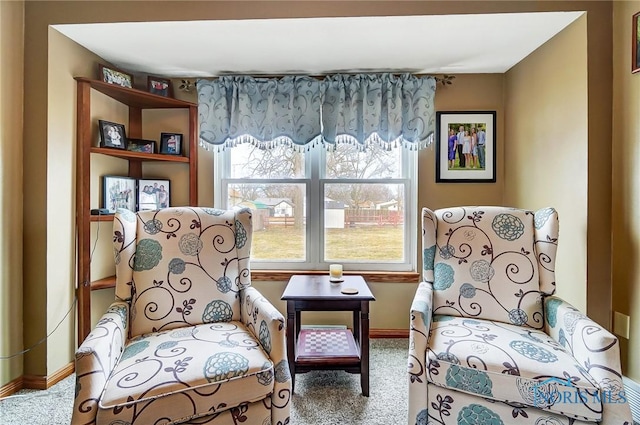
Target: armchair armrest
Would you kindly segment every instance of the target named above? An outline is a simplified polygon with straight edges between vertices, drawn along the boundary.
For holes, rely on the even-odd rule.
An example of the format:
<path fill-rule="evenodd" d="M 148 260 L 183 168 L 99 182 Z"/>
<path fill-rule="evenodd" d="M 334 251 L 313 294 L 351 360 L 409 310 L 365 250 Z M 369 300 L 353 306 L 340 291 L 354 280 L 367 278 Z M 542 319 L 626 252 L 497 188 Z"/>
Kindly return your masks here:
<path fill-rule="evenodd" d="M 411 306 L 410 315 L 409 353 L 408 360 L 409 388 L 409 424 L 426 423 L 428 406 L 427 397 L 427 373 L 426 354 L 432 315 L 432 283 L 426 282 L 421 282 L 418 287 Z"/>
<path fill-rule="evenodd" d="M 107 311 L 101 318 L 76 352 L 75 357 L 76 386 L 74 406 L 73 424 L 90 424 L 95 423 L 99 400 L 108 378 L 119 359 L 123 351 L 127 338 L 128 332 L 129 304 L 124 301 L 118 301 L 111 304 Z"/>
<path fill-rule="evenodd" d="M 274 364 L 274 391 L 272 395 L 272 423 L 290 423 L 291 377 L 287 358 L 286 337 L 286 329 L 284 317 L 258 290 L 252 287 L 248 287 L 240 290 L 241 302 L 241 320 L 254 334 L 259 342 Z"/>
<path fill-rule="evenodd" d="M 545 298 L 545 332 L 562 346 L 570 351 L 576 360 L 597 383 L 603 394 L 603 415 L 601 424 L 633 424 L 630 408 L 625 395 L 621 372 L 619 342 L 615 336 L 568 303 L 557 297 L 553 296 Z"/>

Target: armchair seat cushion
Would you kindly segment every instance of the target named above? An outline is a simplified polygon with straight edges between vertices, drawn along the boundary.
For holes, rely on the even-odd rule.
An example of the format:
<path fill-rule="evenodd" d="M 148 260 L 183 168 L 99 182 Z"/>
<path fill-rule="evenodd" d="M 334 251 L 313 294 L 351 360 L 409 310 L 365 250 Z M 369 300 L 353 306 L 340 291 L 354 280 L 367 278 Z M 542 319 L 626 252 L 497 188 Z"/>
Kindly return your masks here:
<path fill-rule="evenodd" d="M 588 421 L 600 421 L 602 417 L 602 397 L 599 388 L 584 366 L 579 364 L 567 350 L 542 331 L 499 322 L 450 316 L 434 315 L 429 337 L 427 356 L 427 380 L 436 385 L 498 401 L 521 404 Z"/>
<path fill-rule="evenodd" d="M 153 401 L 163 397 L 163 403 L 154 403 L 153 409 L 165 409 L 164 413 L 154 412 L 157 417 L 166 417 L 169 423 L 191 417 L 196 417 L 231 408 L 247 402 L 263 399 L 274 390 L 274 371 L 273 364 L 252 333 L 240 322 L 235 322 L 206 324 L 138 336 L 129 341 L 118 364 L 109 378 L 100 401 L 99 422 L 110 423 L 106 417 L 122 419 L 122 411 L 129 409 L 132 415 L 142 411 Z M 190 403 L 185 403 L 185 399 L 190 399 Z"/>

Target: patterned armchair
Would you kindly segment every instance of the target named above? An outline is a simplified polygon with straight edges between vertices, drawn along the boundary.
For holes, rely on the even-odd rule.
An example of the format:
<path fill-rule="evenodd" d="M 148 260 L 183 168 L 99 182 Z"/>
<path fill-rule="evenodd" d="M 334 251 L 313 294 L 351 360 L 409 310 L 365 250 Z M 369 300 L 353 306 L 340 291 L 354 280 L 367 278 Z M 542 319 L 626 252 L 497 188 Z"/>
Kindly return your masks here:
<path fill-rule="evenodd" d="M 622 385 L 618 341 L 614 336 L 572 306 L 553 295 L 555 288 L 554 268 L 558 238 L 558 217 L 555 209 L 547 208 L 536 212 L 498 207 L 459 207 L 433 211 L 422 209 L 423 253 L 423 279 L 416 292 L 411 308 L 410 344 L 408 360 L 409 382 L 409 424 L 456 424 L 460 425 L 509 424 L 547 425 L 600 423 L 608 425 L 632 424 L 631 413 Z"/>
<path fill-rule="evenodd" d="M 273 425 L 289 423 L 291 380 L 286 356 L 285 325 L 283 316 L 251 286 L 249 260 L 252 231 L 251 213 L 247 210 L 235 211 L 185 207 L 133 213 L 122 209 L 115 215 L 113 240 L 116 265 L 116 300 L 76 352 L 76 392 L 72 424 L 146 425 L 177 424 L 216 424 Z"/>

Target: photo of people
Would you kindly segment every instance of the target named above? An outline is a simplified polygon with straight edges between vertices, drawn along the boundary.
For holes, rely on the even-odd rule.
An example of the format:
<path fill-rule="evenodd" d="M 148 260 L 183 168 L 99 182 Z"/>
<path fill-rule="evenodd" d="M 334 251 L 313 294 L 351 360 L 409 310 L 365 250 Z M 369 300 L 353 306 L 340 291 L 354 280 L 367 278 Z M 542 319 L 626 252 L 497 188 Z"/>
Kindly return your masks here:
<path fill-rule="evenodd" d="M 135 194 L 136 180 L 132 178 L 120 176 L 103 176 L 103 207 L 109 210 L 110 213 L 115 213 L 117 209 L 123 208 L 131 211 L 135 211 Z"/>
<path fill-rule="evenodd" d="M 155 153 L 155 141 L 151 140 L 137 139 L 127 139 L 127 150 L 129 151 L 147 153 Z"/>
<path fill-rule="evenodd" d="M 160 153 L 165 154 L 177 155 L 181 155 L 182 149 L 182 134 L 168 133 L 161 133 L 161 146 Z"/>
<path fill-rule="evenodd" d="M 485 157 L 486 155 L 486 123 L 454 123 L 448 125 L 447 153 L 448 152 L 447 162 L 449 170 L 462 170 L 485 169 L 486 165 Z"/>
<path fill-rule="evenodd" d="M 132 82 L 133 78 L 130 74 L 120 71 L 108 68 L 103 65 L 100 65 L 100 69 L 102 76 L 102 81 L 110 84 L 114 84 L 119 86 L 128 88 L 132 88 Z"/>
<path fill-rule="evenodd" d="M 496 182 L 496 136 L 495 132 L 496 124 L 496 111 L 443 112 L 437 111 L 436 116 L 437 125 L 436 164 L 436 182 Z"/>
<path fill-rule="evenodd" d="M 162 180 L 140 179 L 138 182 L 138 210 L 154 210 L 169 207 L 170 203 L 170 180 Z"/>
<path fill-rule="evenodd" d="M 171 81 L 167 79 L 164 79 L 156 77 L 148 76 L 148 90 L 150 93 L 162 96 L 169 97 L 171 96 Z"/>
<path fill-rule="evenodd" d="M 100 146 L 103 147 L 122 149 L 126 149 L 126 138 L 124 125 L 103 120 L 99 120 Z"/>
<path fill-rule="evenodd" d="M 167 92 L 168 88 L 168 84 L 165 82 L 156 81 L 152 81 L 151 84 L 151 93 L 156 94 L 163 95 Z"/>

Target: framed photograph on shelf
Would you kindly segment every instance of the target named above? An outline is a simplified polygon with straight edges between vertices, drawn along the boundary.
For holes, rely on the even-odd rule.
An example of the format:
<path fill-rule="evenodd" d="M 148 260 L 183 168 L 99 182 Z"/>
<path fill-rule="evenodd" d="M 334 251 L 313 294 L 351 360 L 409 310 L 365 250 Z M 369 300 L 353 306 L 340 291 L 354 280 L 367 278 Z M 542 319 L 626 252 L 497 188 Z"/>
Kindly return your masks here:
<path fill-rule="evenodd" d="M 163 78 L 158 77 L 148 76 L 147 85 L 148 90 L 150 93 L 166 97 L 172 97 L 172 89 L 171 80 Z"/>
<path fill-rule="evenodd" d="M 109 213 L 115 213 L 117 209 L 122 208 L 136 212 L 136 179 L 124 176 L 103 176 L 103 208 L 109 210 Z"/>
<path fill-rule="evenodd" d="M 127 139 L 127 150 L 129 151 L 147 153 L 155 153 L 156 144 L 154 140 L 134 139 Z"/>
<path fill-rule="evenodd" d="M 102 64 L 98 64 L 99 72 L 99 79 L 106 83 L 117 85 L 122 87 L 131 88 L 133 87 L 133 75 L 123 71 L 116 69 L 112 67 L 108 67 Z"/>
<path fill-rule="evenodd" d="M 182 155 L 182 143 L 183 135 L 175 133 L 161 133 L 160 152 L 161 154 Z"/>
<path fill-rule="evenodd" d="M 170 206 L 170 180 L 164 179 L 141 179 L 137 180 L 138 192 L 137 198 L 139 211 L 166 208 Z"/>
<path fill-rule="evenodd" d="M 99 120 L 100 147 L 104 147 L 122 149 L 126 149 L 126 134 L 124 125 L 103 120 Z"/>
<path fill-rule="evenodd" d="M 632 16 L 632 35 L 631 39 L 632 43 L 632 63 L 631 61 L 632 69 L 632 73 L 640 72 L 640 24 L 639 20 L 640 16 L 640 12 L 637 13 Z"/>
<path fill-rule="evenodd" d="M 473 111 L 459 112 L 436 112 L 436 182 L 466 183 L 481 182 L 496 182 L 496 111 Z"/>

